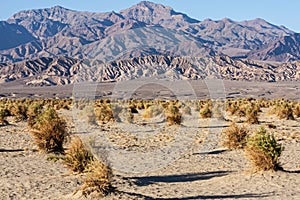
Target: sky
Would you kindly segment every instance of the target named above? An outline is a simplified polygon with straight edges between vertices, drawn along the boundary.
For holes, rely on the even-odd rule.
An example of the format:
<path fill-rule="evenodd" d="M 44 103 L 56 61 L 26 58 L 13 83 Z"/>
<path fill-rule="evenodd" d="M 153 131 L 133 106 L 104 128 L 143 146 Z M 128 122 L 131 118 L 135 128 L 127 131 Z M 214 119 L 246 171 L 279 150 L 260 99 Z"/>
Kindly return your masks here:
<path fill-rule="evenodd" d="M 282 25 L 296 32 L 300 32 L 300 0 L 228 0 L 151 0 L 152 2 L 159 3 L 170 6 L 176 11 L 183 12 L 191 17 L 201 21 L 207 18 L 218 20 L 226 17 L 236 21 L 249 20 L 257 18 L 262 18 L 271 23 L 277 25 Z M 31 9 L 52 7 L 58 5 L 62 6 L 69 9 L 84 11 L 102 12 L 113 11 L 117 12 L 140 2 L 139 0 L 86 0 L 88 1 L 80 0 L 0 0 L 1 4 L 0 13 L 0 20 L 5 20 L 18 11 Z"/>

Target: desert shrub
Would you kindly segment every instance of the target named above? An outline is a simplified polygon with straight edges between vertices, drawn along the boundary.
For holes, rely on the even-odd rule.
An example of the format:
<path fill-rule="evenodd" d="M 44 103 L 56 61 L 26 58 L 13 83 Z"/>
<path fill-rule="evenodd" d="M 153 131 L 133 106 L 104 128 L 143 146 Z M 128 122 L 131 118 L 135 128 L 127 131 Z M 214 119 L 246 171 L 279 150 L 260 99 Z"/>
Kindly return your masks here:
<path fill-rule="evenodd" d="M 132 108 L 128 108 L 127 112 L 125 112 L 125 117 L 127 122 L 129 123 L 133 123 L 134 121 L 134 117 L 135 116 L 132 114 L 136 112 L 133 112 Z"/>
<path fill-rule="evenodd" d="M 113 111 L 110 105 L 111 104 L 102 104 L 104 105 L 100 105 L 100 106 L 95 108 L 95 113 L 97 118 L 100 123 L 105 124 L 114 119 Z"/>
<path fill-rule="evenodd" d="M 190 115 L 192 115 L 191 111 L 192 111 L 190 107 L 190 106 L 185 105 L 182 109 L 181 109 L 183 114 Z"/>
<path fill-rule="evenodd" d="M 165 110 L 166 122 L 167 120 L 168 125 L 180 125 L 181 123 L 182 114 L 180 112 L 178 107 L 172 104 L 170 104 Z"/>
<path fill-rule="evenodd" d="M 255 169 L 258 170 L 275 170 L 280 168 L 279 162 L 278 160 L 283 150 L 284 149 L 282 145 L 277 142 L 273 135 L 271 135 L 267 133 L 265 128 L 261 127 L 259 131 L 257 131 L 255 135 L 251 137 L 250 138 L 247 142 L 246 154 L 252 163 Z"/>
<path fill-rule="evenodd" d="M 211 118 L 212 116 L 212 109 L 210 104 L 206 104 L 200 111 L 200 118 Z"/>
<path fill-rule="evenodd" d="M 82 111 L 82 115 L 86 117 L 87 123 L 93 125 L 97 125 L 95 110 L 93 105 L 87 105 L 89 106 L 85 106 Z"/>
<path fill-rule="evenodd" d="M 137 106 L 135 105 L 130 105 L 129 107 L 129 111 L 132 113 L 138 114 L 139 113 L 137 109 Z"/>
<path fill-rule="evenodd" d="M 137 102 L 136 107 L 136 109 L 142 110 L 146 108 L 145 107 L 143 103 L 144 102 Z"/>
<path fill-rule="evenodd" d="M 242 148 L 246 145 L 246 141 L 248 133 L 248 130 L 244 127 L 246 126 L 239 126 L 235 123 L 232 123 L 229 127 L 223 130 L 222 133 L 224 139 L 222 145 L 230 149 L 237 149 Z"/>
<path fill-rule="evenodd" d="M 88 150 L 79 137 L 73 137 L 71 140 L 71 142 L 65 154 L 64 161 L 65 165 L 74 172 L 78 172 L 80 173 L 84 171 L 87 167 L 94 159 L 94 158 L 91 152 Z"/>
<path fill-rule="evenodd" d="M 300 104 L 299 103 L 295 105 L 293 111 L 294 116 L 296 117 L 300 117 Z"/>
<path fill-rule="evenodd" d="M 16 121 L 22 121 L 27 119 L 27 110 L 28 108 L 26 104 L 24 103 L 16 103 L 13 105 L 12 106 L 10 110 L 11 114 L 14 116 Z"/>
<path fill-rule="evenodd" d="M 45 152 L 50 153 L 48 152 L 53 152 L 57 153 L 58 152 L 62 153 L 64 151 L 63 146 L 63 144 L 69 134 L 68 135 L 67 125 L 65 121 L 61 118 L 60 118 L 55 110 L 51 108 L 47 108 L 39 115 L 35 118 L 35 122 L 33 126 L 32 127 L 31 133 L 34 139 L 34 143 L 37 145 L 39 150 Z"/>
<path fill-rule="evenodd" d="M 224 107 L 224 103 L 220 101 L 215 101 L 213 105 L 212 111 L 212 115 L 213 117 L 218 119 L 220 120 L 224 120 L 225 118 L 223 113 Z"/>
<path fill-rule="evenodd" d="M 113 189 L 112 184 L 111 186 L 112 178 L 112 171 L 110 167 L 101 162 L 97 160 L 93 160 L 89 165 L 88 171 L 89 169 L 89 171 L 86 178 L 83 182 L 82 186 L 74 193 L 76 193 L 80 190 L 84 196 L 91 195 L 99 197 L 102 197 L 108 195 Z"/>
<path fill-rule="evenodd" d="M 246 122 L 250 124 L 259 124 L 258 116 L 259 108 L 255 107 L 249 107 L 248 109 L 247 107 L 246 114 Z"/>
<path fill-rule="evenodd" d="M 152 118 L 157 116 L 163 113 L 163 107 L 157 104 L 153 104 L 155 105 L 147 106 L 146 107 L 146 108 L 143 114 L 143 117 L 146 118 Z"/>
<path fill-rule="evenodd" d="M 289 103 L 284 101 L 284 102 L 277 103 L 270 112 L 272 114 L 273 114 L 277 115 L 279 119 L 293 120 L 295 119 L 293 115 L 293 111 L 292 107 Z"/>
<path fill-rule="evenodd" d="M 30 128 L 35 124 L 35 118 L 39 115 L 40 115 L 43 109 L 43 105 L 41 103 L 37 102 L 36 102 L 32 104 L 28 107 L 27 113 L 27 117 L 28 117 L 27 123 Z"/>
<path fill-rule="evenodd" d="M 4 125 L 2 124 L 7 125 L 8 123 L 8 121 L 6 119 L 10 114 L 9 110 L 4 107 L 0 107 L 0 124 Z"/>

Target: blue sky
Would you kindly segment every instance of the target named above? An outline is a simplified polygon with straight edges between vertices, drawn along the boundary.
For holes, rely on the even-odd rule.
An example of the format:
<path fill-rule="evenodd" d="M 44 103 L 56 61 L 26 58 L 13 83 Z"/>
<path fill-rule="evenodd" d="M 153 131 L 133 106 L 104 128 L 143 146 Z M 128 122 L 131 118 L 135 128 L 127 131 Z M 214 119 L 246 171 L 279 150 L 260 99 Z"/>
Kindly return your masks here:
<path fill-rule="evenodd" d="M 285 1 L 281 0 L 199 0 L 152 0 L 152 2 L 159 3 L 173 7 L 174 10 L 183 12 L 194 18 L 201 20 L 208 18 L 216 20 L 226 17 L 237 21 L 246 20 L 257 18 L 262 18 L 273 24 L 279 25 L 283 25 L 297 32 L 300 32 L 300 0 L 294 0 Z M 1 4 L 0 13 L 0 20 L 5 20 L 13 14 L 21 10 L 33 9 L 34 8 L 44 8 L 59 5 L 71 9 L 78 10 L 102 12 L 107 11 L 118 11 L 122 9 L 127 8 L 141 1 L 138 0 L 86 0 L 88 1 L 80 0 L 0 0 Z"/>

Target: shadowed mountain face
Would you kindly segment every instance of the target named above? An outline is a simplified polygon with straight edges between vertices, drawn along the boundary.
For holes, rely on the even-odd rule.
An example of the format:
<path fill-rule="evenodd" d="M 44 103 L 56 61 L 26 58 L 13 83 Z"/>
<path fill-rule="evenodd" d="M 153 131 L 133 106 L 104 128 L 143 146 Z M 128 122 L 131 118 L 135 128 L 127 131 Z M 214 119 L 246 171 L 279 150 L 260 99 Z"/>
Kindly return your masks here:
<path fill-rule="evenodd" d="M 206 55 L 227 55 L 235 57 L 253 57 L 257 50 L 261 51 L 262 47 L 272 43 L 283 37 L 292 36 L 294 32 L 284 27 L 273 25 L 261 19 L 246 21 L 236 22 L 226 18 L 215 21 L 209 19 L 201 21 L 191 18 L 185 14 L 177 12 L 170 7 L 159 4 L 144 1 L 138 4 L 123 10 L 118 13 L 114 12 L 98 13 L 73 11 L 59 6 L 50 8 L 22 11 L 13 15 L 8 21 L 1 24 L 1 34 L 9 35 L 5 42 L 0 42 L 0 62 L 14 62 L 43 57 L 68 56 L 80 59 L 90 58 L 99 52 L 97 59 L 101 58 L 105 62 L 117 58 L 124 58 L 157 54 L 165 54 L 181 56 L 187 55 L 194 51 L 197 56 Z M 276 59 L 271 55 L 261 59 L 268 60 L 281 60 L 279 55 Z"/>
<path fill-rule="evenodd" d="M 2 21 L 0 21 L 0 50 L 2 50 L 14 48 L 22 44 L 24 44 L 32 41 L 36 39 L 22 26 L 14 24 L 10 24 L 6 22 Z"/>
<path fill-rule="evenodd" d="M 279 61 L 279 62 L 284 61 L 286 62 L 300 59 L 300 34 L 296 33 L 291 35 L 282 37 L 270 43 L 263 46 L 259 49 L 256 51 L 251 52 L 248 57 L 252 59 L 260 60 L 264 60 Z"/>
<path fill-rule="evenodd" d="M 113 12 L 98 13 L 74 11 L 58 6 L 50 8 L 22 11 L 15 14 L 5 22 L 0 22 L 0 63 L 5 63 L 0 65 L 0 82 L 6 82 L 19 80 L 28 85 L 60 85 L 73 83 L 79 80 L 100 81 L 110 81 L 165 75 L 170 78 L 179 79 L 202 79 L 209 76 L 226 79 L 271 81 L 286 80 L 299 80 L 299 62 L 297 61 L 300 57 L 300 35 L 282 26 L 277 26 L 258 18 L 253 20 L 237 22 L 226 18 L 216 21 L 209 19 L 201 21 L 191 18 L 185 14 L 177 12 L 170 7 L 159 4 L 145 1 L 117 13 Z M 248 59 L 265 61 L 294 62 L 277 64 L 268 64 Z"/>

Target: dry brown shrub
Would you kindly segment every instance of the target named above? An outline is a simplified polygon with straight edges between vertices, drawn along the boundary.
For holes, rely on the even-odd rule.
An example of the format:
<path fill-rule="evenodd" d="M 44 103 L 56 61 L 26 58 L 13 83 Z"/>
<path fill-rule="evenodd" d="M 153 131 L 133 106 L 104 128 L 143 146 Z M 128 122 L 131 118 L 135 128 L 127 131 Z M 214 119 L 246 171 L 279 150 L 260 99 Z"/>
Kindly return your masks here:
<path fill-rule="evenodd" d="M 156 105 L 146 106 L 147 107 L 144 112 L 143 115 L 144 118 L 152 118 L 157 116 L 163 113 L 163 107 L 161 105 L 155 104 Z"/>
<path fill-rule="evenodd" d="M 92 154 L 86 147 L 78 136 L 74 136 L 71 140 L 71 142 L 67 150 L 64 158 L 64 162 L 66 166 L 74 172 L 77 172 L 82 173 L 87 167 L 94 159 L 93 155 Z"/>
<path fill-rule="evenodd" d="M 32 128 L 31 133 L 34 139 L 34 143 L 37 145 L 39 150 L 45 152 L 49 153 L 51 152 L 60 153 L 64 152 L 63 145 L 68 135 L 69 135 L 67 127 L 66 121 L 59 117 L 57 113 L 54 109 L 49 108 L 44 111 L 38 116 L 36 117 L 36 121 Z"/>
<path fill-rule="evenodd" d="M 284 101 L 282 102 L 276 103 L 274 107 L 271 109 L 269 113 L 272 114 L 273 114 L 277 115 L 279 119 L 293 120 L 295 119 L 293 115 L 293 110 L 291 106 L 288 102 Z"/>
<path fill-rule="evenodd" d="M 100 106 L 95 108 L 95 113 L 97 118 L 100 123 L 105 124 L 109 122 L 110 121 L 114 120 L 113 110 L 112 109 L 110 105 L 111 104 L 102 104 L 104 105 L 100 105 Z"/>
<path fill-rule="evenodd" d="M 259 124 L 258 115 L 259 110 L 255 108 L 250 107 L 250 108 L 247 109 L 246 114 L 246 122 L 250 124 Z"/>
<path fill-rule="evenodd" d="M 293 113 L 295 117 L 300 117 L 300 104 L 298 103 L 294 106 Z"/>
<path fill-rule="evenodd" d="M 112 180 L 112 171 L 110 167 L 101 162 L 97 160 L 93 160 L 95 161 L 91 162 L 88 169 L 89 171 L 86 178 L 83 182 L 83 185 L 76 191 L 74 192 L 76 193 L 80 190 L 84 196 L 88 196 L 89 195 L 97 197 L 102 197 L 107 195 L 114 190 L 111 184 Z"/>
<path fill-rule="evenodd" d="M 7 120 L 6 119 L 8 115 L 9 117 L 9 112 L 6 108 L 2 107 L 2 109 L 0 106 L 0 123 L 1 125 L 5 125 L 9 124 Z"/>
<path fill-rule="evenodd" d="M 255 170 L 260 171 L 266 171 L 271 170 L 275 168 L 275 165 L 270 156 L 268 156 L 268 154 L 259 148 L 251 146 L 246 148 L 247 155 L 251 162 L 254 167 Z"/>
<path fill-rule="evenodd" d="M 245 126 L 239 126 L 235 123 L 232 123 L 230 126 L 222 131 L 223 137 L 224 139 L 222 145 L 230 149 L 237 149 L 242 148 L 246 145 L 246 141 L 248 133 L 248 131 Z"/>
<path fill-rule="evenodd" d="M 166 122 L 167 120 L 168 125 L 180 125 L 181 123 L 182 114 L 180 112 L 178 107 L 172 104 L 168 106 L 165 110 Z"/>
<path fill-rule="evenodd" d="M 14 117 L 16 122 L 17 121 L 23 121 L 27 119 L 27 113 L 28 105 L 24 103 L 17 103 L 13 104 L 13 105 L 10 110 L 11 113 Z"/>
<path fill-rule="evenodd" d="M 212 109 L 211 105 L 207 103 L 200 111 L 200 118 L 211 118 L 212 116 Z"/>

